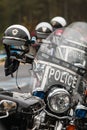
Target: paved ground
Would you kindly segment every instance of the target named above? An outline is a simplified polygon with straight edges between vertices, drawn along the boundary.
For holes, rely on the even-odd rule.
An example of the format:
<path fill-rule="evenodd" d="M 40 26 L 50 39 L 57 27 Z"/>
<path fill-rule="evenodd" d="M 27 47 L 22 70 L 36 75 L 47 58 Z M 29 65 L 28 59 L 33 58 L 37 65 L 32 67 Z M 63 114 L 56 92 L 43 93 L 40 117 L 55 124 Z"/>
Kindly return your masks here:
<path fill-rule="evenodd" d="M 23 92 L 26 92 L 31 91 L 33 80 L 31 76 L 30 75 L 31 73 L 29 72 L 33 72 L 29 69 L 30 67 L 30 65 L 28 64 L 21 64 L 19 68 L 17 77 L 18 77 L 16 81 L 16 73 L 14 73 L 14 78 L 13 78 L 10 76 L 5 77 L 4 68 L 4 63 L 0 64 L 0 88 L 2 88 L 6 90 L 9 90 L 7 89 L 12 90 Z M 18 85 L 21 89 L 19 90 L 17 87 L 17 83 Z"/>

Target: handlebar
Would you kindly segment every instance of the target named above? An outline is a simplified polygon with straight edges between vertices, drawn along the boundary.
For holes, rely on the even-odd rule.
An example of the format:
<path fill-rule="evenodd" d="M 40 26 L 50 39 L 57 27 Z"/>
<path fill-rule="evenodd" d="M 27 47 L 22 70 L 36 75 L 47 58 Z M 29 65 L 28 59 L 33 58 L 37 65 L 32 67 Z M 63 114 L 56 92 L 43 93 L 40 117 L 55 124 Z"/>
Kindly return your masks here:
<path fill-rule="evenodd" d="M 1 119 L 5 118 L 9 116 L 9 112 L 7 111 L 6 110 L 6 114 L 2 116 L 0 114 L 0 119 Z"/>
<path fill-rule="evenodd" d="M 19 54 L 20 55 L 15 56 L 17 55 L 11 56 L 9 57 L 12 59 L 20 61 L 18 62 L 27 63 L 32 63 L 34 59 L 34 56 L 29 54 L 25 54 L 24 57 Z"/>

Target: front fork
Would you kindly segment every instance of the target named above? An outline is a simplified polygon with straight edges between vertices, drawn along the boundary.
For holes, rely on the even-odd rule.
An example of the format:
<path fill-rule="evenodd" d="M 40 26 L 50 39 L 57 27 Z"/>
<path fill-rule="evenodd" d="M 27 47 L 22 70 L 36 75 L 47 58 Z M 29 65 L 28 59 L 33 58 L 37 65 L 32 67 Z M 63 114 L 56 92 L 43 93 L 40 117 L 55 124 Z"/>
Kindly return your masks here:
<path fill-rule="evenodd" d="M 62 130 L 63 126 L 63 125 L 60 121 L 56 121 L 55 127 L 54 130 Z"/>

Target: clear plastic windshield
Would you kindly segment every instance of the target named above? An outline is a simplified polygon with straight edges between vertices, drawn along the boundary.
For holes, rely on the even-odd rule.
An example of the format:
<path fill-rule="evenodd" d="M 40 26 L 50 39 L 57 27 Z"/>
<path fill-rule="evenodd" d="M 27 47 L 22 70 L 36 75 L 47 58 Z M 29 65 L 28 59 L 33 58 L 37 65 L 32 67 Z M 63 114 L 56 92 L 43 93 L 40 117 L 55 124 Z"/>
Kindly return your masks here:
<path fill-rule="evenodd" d="M 87 66 L 87 50 L 86 52 L 87 48 L 87 25 L 86 23 L 80 24 L 79 22 L 78 24 L 74 23 L 73 24 L 67 27 L 64 31 L 61 37 L 60 38 L 58 30 L 57 30 L 54 32 L 48 37 L 46 42 L 41 46 L 40 51 L 45 53 L 46 54 L 51 55 L 51 56 L 65 61 L 70 63 L 71 64 L 72 64 L 79 67 L 86 68 Z M 82 24 L 82 29 L 81 30 L 81 26 Z M 83 29 L 85 30 L 82 30 Z"/>
<path fill-rule="evenodd" d="M 44 90 L 48 88 L 47 87 L 53 84 L 59 84 L 65 86 L 67 86 L 67 89 L 70 89 L 70 87 L 76 87 L 79 76 L 86 72 L 84 71 L 87 70 L 87 23 L 81 22 L 83 23 L 77 22 L 79 23 L 74 23 L 64 29 L 62 35 L 60 35 L 59 30 L 54 31 L 44 42 L 41 46 L 34 61 L 34 71 L 36 76 L 37 82 L 36 81 L 37 86 Z"/>

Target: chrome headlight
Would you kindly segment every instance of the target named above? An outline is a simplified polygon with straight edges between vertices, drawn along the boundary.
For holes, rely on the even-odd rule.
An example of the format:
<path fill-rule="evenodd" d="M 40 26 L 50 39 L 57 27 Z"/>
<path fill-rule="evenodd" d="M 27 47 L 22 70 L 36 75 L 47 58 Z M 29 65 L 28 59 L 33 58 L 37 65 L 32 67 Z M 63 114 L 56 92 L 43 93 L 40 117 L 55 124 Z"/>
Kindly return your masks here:
<path fill-rule="evenodd" d="M 51 111 L 59 114 L 66 112 L 68 110 L 70 106 L 70 97 L 69 93 L 64 89 L 56 88 L 52 90 L 49 94 L 47 99 L 48 103 L 48 106 Z"/>

